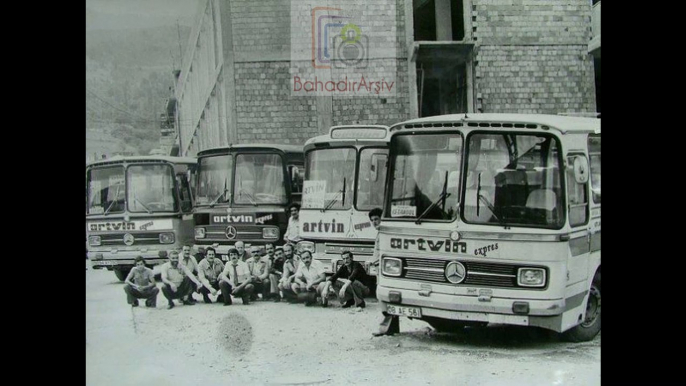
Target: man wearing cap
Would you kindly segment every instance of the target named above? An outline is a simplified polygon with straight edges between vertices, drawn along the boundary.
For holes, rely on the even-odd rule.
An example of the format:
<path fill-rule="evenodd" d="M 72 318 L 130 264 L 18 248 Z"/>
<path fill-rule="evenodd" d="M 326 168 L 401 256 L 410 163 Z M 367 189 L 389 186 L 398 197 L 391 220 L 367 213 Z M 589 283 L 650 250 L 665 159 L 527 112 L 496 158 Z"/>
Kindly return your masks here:
<path fill-rule="evenodd" d="M 262 293 L 262 300 L 266 300 L 269 296 L 270 288 L 270 282 L 269 275 L 270 263 L 268 259 L 262 257 L 262 250 L 258 247 L 253 247 L 252 257 L 246 261 L 252 277 L 252 283 L 255 288 L 255 292 L 251 295 L 251 300 L 257 300 L 257 294 Z"/>
<path fill-rule="evenodd" d="M 185 265 L 179 264 L 179 252 L 174 250 L 169 253 L 169 261 L 161 266 L 161 278 L 164 285 L 162 288 L 163 295 L 168 299 L 168 310 L 174 307 L 173 299 L 177 299 L 182 300 L 182 304 L 191 305 L 196 304 L 185 299 L 193 290 L 192 282 L 199 288 L 202 284 Z"/>
<path fill-rule="evenodd" d="M 345 251 L 340 255 L 344 263 L 336 273 L 327 279 L 327 288 L 331 287 L 335 290 L 344 309 L 354 305 L 360 308 L 365 308 L 366 304 L 363 298 L 368 295 L 370 291 L 366 284 L 368 279 L 366 272 L 361 263 L 353 261 L 353 254 L 349 251 Z M 325 296 L 322 296 L 323 305 L 326 305 Z"/>
<path fill-rule="evenodd" d="M 292 285 L 292 290 L 297 294 L 304 292 L 312 292 L 316 293 L 315 297 L 322 294 L 322 291 L 325 285 L 325 270 L 323 264 L 318 261 L 313 261 L 311 252 L 307 251 L 302 251 L 300 256 L 301 262 L 294 276 L 294 282 Z M 311 305 L 314 303 L 307 300 L 306 305 Z"/>
<path fill-rule="evenodd" d="M 216 252 L 214 248 L 208 247 L 206 250 L 206 256 L 198 265 L 198 276 L 203 285 L 200 289 L 204 302 L 208 304 L 212 303 L 209 294 L 216 295 L 218 290 L 221 290 L 219 283 L 219 278 L 225 267 L 224 266 L 220 259 L 216 258 Z M 224 302 L 223 293 L 217 297 L 216 302 Z"/>
<path fill-rule="evenodd" d="M 134 261 L 135 266 L 129 273 L 125 280 L 124 290 L 127 295 L 127 302 L 133 307 L 139 306 L 138 299 L 146 299 L 146 307 L 156 308 L 156 301 L 159 290 L 156 286 L 153 271 L 145 266 L 145 259 L 141 256 L 137 256 Z"/>
<path fill-rule="evenodd" d="M 229 250 L 229 261 L 220 275 L 220 286 L 224 299 L 224 307 L 232 304 L 231 295 L 242 298 L 244 305 L 250 304 L 250 298 L 254 291 L 254 287 L 252 283 L 252 277 L 248 265 L 239 259 L 238 252 L 234 247 Z"/>

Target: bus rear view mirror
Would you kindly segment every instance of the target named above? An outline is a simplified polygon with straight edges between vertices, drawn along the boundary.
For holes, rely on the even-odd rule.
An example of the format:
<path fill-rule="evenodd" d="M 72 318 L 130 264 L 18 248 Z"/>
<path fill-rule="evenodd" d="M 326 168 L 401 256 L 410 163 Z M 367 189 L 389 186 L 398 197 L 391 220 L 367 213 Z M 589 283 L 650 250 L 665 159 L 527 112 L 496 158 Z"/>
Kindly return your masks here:
<path fill-rule="evenodd" d="M 573 164 L 574 174 L 576 182 L 580 184 L 584 184 L 588 182 L 589 178 L 589 165 L 588 161 L 586 157 L 581 155 L 576 155 L 573 159 Z"/>

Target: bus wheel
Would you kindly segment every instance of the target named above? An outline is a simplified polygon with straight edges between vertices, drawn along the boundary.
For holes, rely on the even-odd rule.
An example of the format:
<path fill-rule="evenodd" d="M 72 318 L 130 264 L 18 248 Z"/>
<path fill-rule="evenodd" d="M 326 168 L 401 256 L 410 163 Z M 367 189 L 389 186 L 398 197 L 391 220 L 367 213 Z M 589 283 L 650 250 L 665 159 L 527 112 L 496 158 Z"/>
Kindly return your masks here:
<path fill-rule="evenodd" d="M 601 285 L 600 272 L 597 272 L 594 278 L 589 292 L 589 296 L 584 321 L 580 324 L 562 334 L 564 338 L 572 342 L 580 342 L 592 340 L 601 330 Z"/>
<path fill-rule="evenodd" d="M 114 268 L 114 272 L 116 276 L 120 281 L 124 281 L 128 275 L 130 270 L 131 269 L 119 268 Z"/>

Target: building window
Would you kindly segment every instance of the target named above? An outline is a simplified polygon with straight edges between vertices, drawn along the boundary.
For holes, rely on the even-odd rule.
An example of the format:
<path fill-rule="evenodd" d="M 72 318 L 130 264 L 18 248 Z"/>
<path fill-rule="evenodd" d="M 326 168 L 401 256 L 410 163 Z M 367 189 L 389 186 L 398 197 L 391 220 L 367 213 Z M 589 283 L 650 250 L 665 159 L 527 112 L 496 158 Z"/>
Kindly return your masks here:
<path fill-rule="evenodd" d="M 419 117 L 425 117 L 438 115 L 462 113 L 468 112 L 467 91 L 468 87 L 467 80 L 466 62 L 458 63 L 444 62 L 418 61 L 417 66 L 417 82 Z"/>
<path fill-rule="evenodd" d="M 464 39 L 465 35 L 465 30 L 463 8 L 463 0 L 413 0 L 414 41 L 443 41 L 448 40 L 459 41 Z"/>

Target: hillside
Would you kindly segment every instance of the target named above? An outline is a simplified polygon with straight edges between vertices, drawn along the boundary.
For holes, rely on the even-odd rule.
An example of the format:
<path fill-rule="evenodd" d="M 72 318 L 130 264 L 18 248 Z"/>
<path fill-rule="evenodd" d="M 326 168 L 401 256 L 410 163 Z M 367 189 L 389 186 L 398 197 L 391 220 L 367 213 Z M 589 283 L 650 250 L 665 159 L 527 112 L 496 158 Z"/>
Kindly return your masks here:
<path fill-rule="evenodd" d="M 173 25 L 145 28 L 123 29 L 103 29 L 87 30 L 86 43 L 86 104 L 87 154 L 112 152 L 111 148 L 120 148 L 139 154 L 148 154 L 151 149 L 159 145 L 159 129 L 158 118 L 164 107 L 174 85 L 174 77 L 172 71 L 180 67 L 179 38 L 183 49 L 190 33 L 190 27 Z"/>

